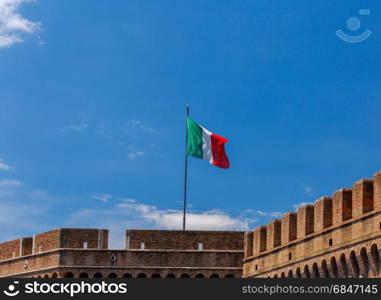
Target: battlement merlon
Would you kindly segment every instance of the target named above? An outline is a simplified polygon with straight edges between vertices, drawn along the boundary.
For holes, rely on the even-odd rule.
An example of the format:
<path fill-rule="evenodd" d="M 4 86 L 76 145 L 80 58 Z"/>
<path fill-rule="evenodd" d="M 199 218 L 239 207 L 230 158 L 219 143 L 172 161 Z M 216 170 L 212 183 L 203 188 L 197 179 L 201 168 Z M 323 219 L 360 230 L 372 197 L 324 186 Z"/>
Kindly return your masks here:
<path fill-rule="evenodd" d="M 182 250 L 230 250 L 243 251 L 244 245 L 244 238 L 245 232 L 241 231 L 216 231 L 170 230 L 135 230 L 126 230 L 126 249 L 131 250 Z"/>
<path fill-rule="evenodd" d="M 180 230 L 126 230 L 126 250 L 193 250 L 202 251 L 207 250 L 243 252 L 245 231 L 194 231 L 188 230 L 184 231 Z M 18 258 L 24 256 L 42 253 L 58 249 L 77 249 L 104 250 L 108 249 L 108 241 L 109 231 L 105 229 L 84 229 L 62 228 L 34 235 L 33 237 L 19 239 L 2 243 L 0 243 L 0 261 Z"/>
<path fill-rule="evenodd" d="M 308 204 L 301 207 L 295 212 L 288 212 L 279 220 L 270 221 L 267 226 L 260 226 L 245 235 L 244 251 L 245 255 L 245 259 L 259 255 L 263 252 L 267 252 L 275 248 L 285 246 L 294 241 L 300 241 L 316 233 L 321 232 L 327 229 L 340 226 L 343 222 L 347 222 L 360 218 L 366 214 L 381 210 L 381 171 L 378 171 L 372 179 L 362 179 L 354 183 L 353 188 L 343 188 L 335 192 L 332 197 L 323 197 L 316 200 L 314 204 Z"/>
<path fill-rule="evenodd" d="M 33 237 L 22 238 L 11 241 L 0 243 L 0 261 L 45 252 L 52 250 L 63 248 L 84 249 L 82 248 L 91 249 L 108 249 L 108 230 L 104 229 L 84 229 L 62 228 L 34 235 Z"/>

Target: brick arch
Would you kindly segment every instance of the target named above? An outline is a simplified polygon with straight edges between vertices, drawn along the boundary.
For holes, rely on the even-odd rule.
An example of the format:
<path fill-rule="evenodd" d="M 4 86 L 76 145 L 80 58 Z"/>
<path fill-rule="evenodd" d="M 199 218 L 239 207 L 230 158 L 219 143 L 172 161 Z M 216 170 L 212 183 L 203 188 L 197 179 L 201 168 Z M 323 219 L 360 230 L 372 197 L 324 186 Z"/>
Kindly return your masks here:
<path fill-rule="evenodd" d="M 370 264 L 369 259 L 367 253 L 367 251 L 365 247 L 362 247 L 360 250 L 360 255 L 361 263 L 363 267 L 361 272 L 363 277 L 367 278 L 369 276 Z"/>
<path fill-rule="evenodd" d="M 321 268 L 323 277 L 326 278 L 330 278 L 330 276 L 326 260 L 324 258 L 321 263 Z"/>
<path fill-rule="evenodd" d="M 376 243 L 371 246 L 371 251 L 372 265 L 373 275 L 375 276 L 379 275 L 380 269 L 380 256 L 379 251 Z"/>
<path fill-rule="evenodd" d="M 151 278 L 161 278 L 161 275 L 158 273 L 153 273 L 151 276 Z"/>
<path fill-rule="evenodd" d="M 278 275 L 276 274 L 274 274 L 273 278 L 278 278 Z"/>
<path fill-rule="evenodd" d="M 180 278 L 190 278 L 190 275 L 186 273 L 182 273 L 184 274 L 181 274 Z"/>
<path fill-rule="evenodd" d="M 195 278 L 204 278 L 205 276 L 201 273 L 200 273 L 196 275 Z"/>
<path fill-rule="evenodd" d="M 93 277 L 96 278 L 103 278 L 103 274 L 99 272 L 98 272 L 96 273 L 95 273 Z"/>
<path fill-rule="evenodd" d="M 295 272 L 296 278 L 302 278 L 301 270 L 300 267 L 297 267 Z"/>
<path fill-rule="evenodd" d="M 215 273 L 211 275 L 210 278 L 219 278 L 221 277 L 217 274 Z"/>
<path fill-rule="evenodd" d="M 234 275 L 232 274 L 227 274 L 223 277 L 226 278 L 234 278 Z"/>
<path fill-rule="evenodd" d="M 339 263 L 344 277 L 346 278 L 350 277 L 350 274 L 348 266 L 346 257 L 344 253 L 342 253 L 339 259 Z"/>
<path fill-rule="evenodd" d="M 129 273 L 125 273 L 124 275 L 123 273 L 123 278 L 132 278 L 132 275 Z"/>
<path fill-rule="evenodd" d="M 108 278 L 118 278 L 118 275 L 115 273 L 110 273 L 108 276 Z"/>
<path fill-rule="evenodd" d="M 84 272 L 83 272 L 79 274 L 79 278 L 89 278 L 89 277 L 88 273 Z"/>
<path fill-rule="evenodd" d="M 147 275 L 144 273 L 139 273 L 137 276 L 137 278 L 147 278 Z"/>
<path fill-rule="evenodd" d="M 303 274 L 305 278 L 309 278 L 311 277 L 308 265 L 305 265 L 303 272 Z"/>
<path fill-rule="evenodd" d="M 166 278 L 176 278 L 175 274 L 171 273 L 170 273 L 166 275 Z"/>
<path fill-rule="evenodd" d="M 360 269 L 356 255 L 355 251 L 353 249 L 350 253 L 350 259 L 352 271 L 355 278 L 358 278 L 360 274 Z"/>
<path fill-rule="evenodd" d="M 50 275 L 46 274 L 45 273 L 44 278 L 49 278 L 49 276 Z"/>
<path fill-rule="evenodd" d="M 51 278 L 58 278 L 58 275 L 55 271 L 53 274 L 52 272 Z"/>
<path fill-rule="evenodd" d="M 281 278 L 286 278 L 285 273 L 283 271 L 281 274 Z"/>
<path fill-rule="evenodd" d="M 65 272 L 63 276 L 63 278 L 74 278 L 74 274 L 71 272 Z"/>
<path fill-rule="evenodd" d="M 320 278 L 320 275 L 317 263 L 315 261 L 312 266 L 312 277 L 315 278 Z"/>
<path fill-rule="evenodd" d="M 330 262 L 330 267 L 332 274 L 332 275 L 334 278 L 338 278 L 339 276 L 339 270 L 337 264 L 336 259 L 333 255 L 333 257 L 331 257 Z"/>
<path fill-rule="evenodd" d="M 293 274 L 292 269 L 291 269 L 288 271 L 287 278 L 293 278 L 294 277 Z"/>

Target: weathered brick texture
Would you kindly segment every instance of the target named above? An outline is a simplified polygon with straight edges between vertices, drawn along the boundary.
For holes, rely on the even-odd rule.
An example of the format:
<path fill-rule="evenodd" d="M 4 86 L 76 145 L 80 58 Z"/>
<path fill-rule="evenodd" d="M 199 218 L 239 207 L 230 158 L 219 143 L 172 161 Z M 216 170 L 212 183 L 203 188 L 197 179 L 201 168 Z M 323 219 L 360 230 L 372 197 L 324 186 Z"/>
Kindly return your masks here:
<path fill-rule="evenodd" d="M 317 233 L 325 228 L 332 226 L 333 223 L 332 218 L 332 198 L 330 197 L 322 197 L 315 202 L 314 211 L 314 229 Z"/>
<path fill-rule="evenodd" d="M 187 231 L 165 230 L 127 230 L 126 233 L 127 249 L 140 249 L 143 242 L 145 249 L 160 249 L 185 250 L 183 249 L 192 250 L 198 250 L 199 244 L 202 244 L 203 250 L 242 250 L 243 246 L 244 232 L 234 231 Z"/>
<path fill-rule="evenodd" d="M 120 250 L 108 250 L 108 231 L 95 229 L 68 229 L 64 228 L 36 235 L 32 238 L 25 238 L 0 244 L 0 277 L 82 277 L 86 276 L 93 277 L 123 277 L 127 276 L 136 277 L 186 277 L 242 277 L 243 244 L 245 232 L 191 231 L 130 230 L 126 232 L 127 242 L 130 249 Z M 144 249 L 140 249 L 142 243 L 146 244 Z M 32 246 L 34 242 L 34 253 L 32 253 Z M 84 250 L 84 242 L 88 248 Z"/>
<path fill-rule="evenodd" d="M 267 249 L 262 248 L 251 256 L 247 255 L 247 247 L 252 247 L 246 238 L 245 243 L 245 255 L 243 267 L 243 277 L 250 277 L 381 277 L 380 271 L 381 261 L 381 209 L 380 205 L 381 191 L 381 173 L 377 172 L 373 179 L 363 179 L 356 182 L 351 189 L 345 188 L 338 190 L 332 197 L 323 197 L 319 199 L 312 205 L 305 205 L 299 208 L 297 213 L 286 213 L 281 220 L 275 220 L 269 223 L 267 227 L 261 226 L 253 230 L 254 240 L 254 250 L 258 232 L 268 233 L 260 237 L 262 241 L 267 239 Z M 275 224 L 280 223 L 281 231 L 281 244 L 275 242 Z"/>
<path fill-rule="evenodd" d="M 293 212 L 289 212 L 291 213 L 287 213 L 282 217 L 281 224 L 281 237 L 282 245 L 294 240 L 297 238 L 297 214 Z"/>
<path fill-rule="evenodd" d="M 357 182 L 353 185 L 352 192 L 352 199 L 353 203 L 352 210 L 352 216 L 355 217 L 361 216 L 362 214 L 367 212 L 373 210 L 374 207 L 373 202 L 373 180 L 369 179 L 362 179 Z"/>
<path fill-rule="evenodd" d="M 280 245 L 281 243 L 281 220 L 275 219 L 277 220 L 272 220 L 267 226 L 267 249 L 271 249 Z"/>
<path fill-rule="evenodd" d="M 297 238 L 300 238 L 305 236 L 314 232 L 314 206 L 312 205 L 304 205 L 298 209 L 297 214 Z"/>
<path fill-rule="evenodd" d="M 254 230 L 254 242 L 253 240 L 254 248 L 254 255 L 258 254 L 266 250 L 267 242 L 267 238 L 266 240 L 267 234 L 267 228 L 266 226 L 262 226 L 257 228 Z"/>
<path fill-rule="evenodd" d="M 340 224 L 344 221 L 348 220 L 352 218 L 352 189 L 344 188 L 340 190 L 335 192 L 333 196 L 333 225 L 336 226 Z"/>

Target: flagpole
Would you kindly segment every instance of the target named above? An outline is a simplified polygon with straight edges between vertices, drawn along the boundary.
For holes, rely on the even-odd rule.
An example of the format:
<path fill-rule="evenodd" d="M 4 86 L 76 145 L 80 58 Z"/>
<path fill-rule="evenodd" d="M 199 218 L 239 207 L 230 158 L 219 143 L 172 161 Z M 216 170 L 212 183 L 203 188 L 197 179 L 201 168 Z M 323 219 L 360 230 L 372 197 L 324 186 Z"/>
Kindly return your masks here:
<path fill-rule="evenodd" d="M 188 146 L 188 128 L 187 119 L 189 116 L 190 107 L 187 103 L 186 108 L 186 132 L 185 151 L 185 159 L 184 178 L 184 193 L 183 198 L 184 202 L 183 211 L 183 230 L 187 229 L 186 228 L 186 212 L 187 192 L 187 182 L 188 160 L 187 150 Z"/>

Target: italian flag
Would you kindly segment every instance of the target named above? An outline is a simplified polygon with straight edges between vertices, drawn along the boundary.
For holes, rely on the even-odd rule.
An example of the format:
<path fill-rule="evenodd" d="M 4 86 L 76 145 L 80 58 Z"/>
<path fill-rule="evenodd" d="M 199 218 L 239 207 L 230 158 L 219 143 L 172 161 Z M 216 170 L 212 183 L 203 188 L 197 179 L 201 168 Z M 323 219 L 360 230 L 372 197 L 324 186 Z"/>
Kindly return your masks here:
<path fill-rule="evenodd" d="M 196 158 L 208 160 L 210 164 L 214 165 L 214 166 L 226 169 L 229 168 L 230 164 L 227 156 L 225 152 L 225 145 L 228 141 L 227 139 L 211 132 L 206 129 L 192 120 L 188 116 L 187 121 L 188 136 L 187 147 L 187 154 Z"/>

